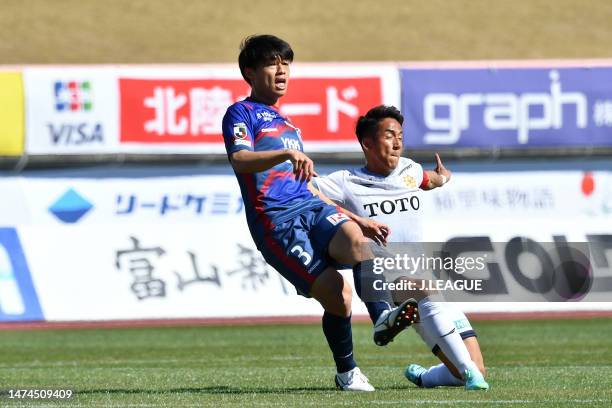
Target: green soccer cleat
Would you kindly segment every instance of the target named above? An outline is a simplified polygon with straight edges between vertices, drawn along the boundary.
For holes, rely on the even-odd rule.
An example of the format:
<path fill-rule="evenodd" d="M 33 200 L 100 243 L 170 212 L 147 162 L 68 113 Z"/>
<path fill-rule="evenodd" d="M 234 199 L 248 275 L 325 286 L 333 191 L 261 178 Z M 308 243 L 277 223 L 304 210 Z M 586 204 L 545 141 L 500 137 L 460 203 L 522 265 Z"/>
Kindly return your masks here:
<path fill-rule="evenodd" d="M 404 372 L 405 377 L 414 384 L 419 387 L 423 387 L 422 382 L 421 375 L 427 371 L 425 368 L 417 364 L 410 364 Z"/>
<path fill-rule="evenodd" d="M 465 384 L 465 390 L 489 390 L 489 384 L 485 380 L 481 373 L 476 369 L 469 369 L 464 372 Z"/>

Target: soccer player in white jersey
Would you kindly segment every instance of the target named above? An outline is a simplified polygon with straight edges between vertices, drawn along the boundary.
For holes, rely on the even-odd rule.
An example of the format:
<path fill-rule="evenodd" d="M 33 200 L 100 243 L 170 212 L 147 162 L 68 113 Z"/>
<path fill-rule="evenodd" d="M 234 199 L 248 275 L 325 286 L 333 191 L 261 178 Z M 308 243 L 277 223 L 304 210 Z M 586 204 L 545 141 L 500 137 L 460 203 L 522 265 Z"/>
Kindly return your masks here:
<path fill-rule="evenodd" d="M 436 154 L 437 167 L 432 171 L 424 171 L 420 164 L 401 156 L 403 148 L 402 137 L 403 115 L 393 106 L 377 106 L 358 119 L 356 133 L 367 163 L 363 168 L 337 171 L 327 176 L 312 178 L 312 185 L 330 199 L 343 208 L 362 217 L 369 217 L 383 226 L 376 234 L 381 242 L 385 242 L 390 231 L 389 242 L 418 242 L 422 240 L 419 196 L 421 191 L 441 187 L 450 180 L 451 174 L 442 163 L 440 157 Z M 485 370 L 482 356 L 476 335 L 465 315 L 459 310 L 446 304 L 432 301 L 428 296 L 418 301 L 420 321 L 414 324 L 415 330 L 443 363 L 427 369 L 413 363 L 406 369 L 405 376 L 419 387 L 452 386 L 464 385 L 467 390 L 489 389 L 488 385 L 484 379 Z"/>

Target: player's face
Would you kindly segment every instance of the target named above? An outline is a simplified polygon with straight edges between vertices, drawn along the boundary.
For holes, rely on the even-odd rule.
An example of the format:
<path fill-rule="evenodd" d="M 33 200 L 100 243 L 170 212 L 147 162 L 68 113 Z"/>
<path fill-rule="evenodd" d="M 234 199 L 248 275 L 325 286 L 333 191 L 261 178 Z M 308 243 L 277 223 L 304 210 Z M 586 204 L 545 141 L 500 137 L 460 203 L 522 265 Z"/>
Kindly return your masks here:
<path fill-rule="evenodd" d="M 368 169 L 379 174 L 388 175 L 397 167 L 403 148 L 403 133 L 401 124 L 395 119 L 391 118 L 386 118 L 379 122 L 376 134 L 372 137 L 364 139 L 364 151 L 367 161 Z"/>
<path fill-rule="evenodd" d="M 252 91 L 251 96 L 268 104 L 273 105 L 277 103 L 278 99 L 286 93 L 288 86 L 290 70 L 290 65 L 289 61 L 283 60 L 278 56 L 274 59 L 268 61 L 255 69 L 247 69 L 246 74 L 251 82 Z"/>

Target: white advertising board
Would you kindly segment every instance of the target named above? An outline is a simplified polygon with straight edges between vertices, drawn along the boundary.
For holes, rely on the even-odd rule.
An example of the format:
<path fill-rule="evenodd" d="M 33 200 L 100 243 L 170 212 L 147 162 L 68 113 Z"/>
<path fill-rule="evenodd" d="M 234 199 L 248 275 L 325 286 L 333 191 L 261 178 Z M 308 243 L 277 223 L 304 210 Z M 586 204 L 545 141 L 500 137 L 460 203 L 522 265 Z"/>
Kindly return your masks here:
<path fill-rule="evenodd" d="M 7 177 L 0 180 L 0 197 L 11 197 L 0 201 L 0 225 L 44 224 L 55 225 L 69 224 L 88 225 L 115 223 L 173 223 L 199 221 L 212 217 L 244 217 L 244 206 L 238 185 L 233 175 L 185 175 L 168 177 Z M 549 171 L 545 172 L 493 173 L 454 173 L 450 182 L 442 188 L 419 194 L 419 208 L 424 220 L 437 219 L 452 221 L 458 219 L 473 219 L 472 225 L 493 220 L 507 219 L 520 226 L 526 218 L 537 218 L 575 220 L 579 217 L 608 220 L 612 217 L 612 172 Z M 396 206 L 383 206 L 390 209 Z"/>
<path fill-rule="evenodd" d="M 49 321 L 198 317 L 291 316 L 320 314 L 318 303 L 298 296 L 292 286 L 266 264 L 255 248 L 245 222 L 243 205 L 235 178 L 229 175 L 209 176 L 190 176 L 129 178 L 125 177 L 92 178 L 8 177 L 0 180 L 0 193 L 9 199 L 0 200 L 0 240 L 7 253 L 7 259 L 29 306 L 28 316 L 42 315 Z M 477 202 L 478 209 L 471 212 L 464 206 L 437 208 L 434 192 L 423 192 L 424 241 L 443 242 L 462 237 L 480 237 L 489 241 L 505 243 L 516 237 L 551 243 L 556 236 L 570 242 L 587 242 L 612 235 L 612 217 L 609 211 L 606 189 L 609 173 L 593 172 L 594 181 L 583 189 L 585 175 L 580 172 L 546 172 L 535 177 L 518 173 L 481 174 L 477 173 L 455 173 L 452 182 L 436 193 L 461 191 L 471 185 L 482 194 L 493 189 L 504 192 L 517 187 L 526 198 L 546 187 L 547 206 L 532 205 L 536 199 L 523 199 L 520 207 L 499 208 L 486 201 Z M 612 289 L 597 294 L 594 302 L 504 303 L 508 298 L 500 297 L 498 303 L 482 302 L 458 306 L 468 311 L 612 310 Z M 605 286 L 611 281 L 612 250 L 604 249 L 599 253 L 594 276 Z M 363 315 L 366 311 L 355 296 L 355 315 Z M 491 253 L 492 259 L 501 264 L 507 261 L 502 253 Z M 26 278 L 30 274 L 32 285 Z"/>
<path fill-rule="evenodd" d="M 251 90 L 234 64 L 223 65 L 179 66 L 99 66 L 25 67 L 24 72 L 26 115 L 26 152 L 33 155 L 64 154 L 135 154 L 226 153 L 220 128 L 223 116 L 230 105 L 248 96 Z M 280 102 L 280 112 L 291 118 L 294 125 L 301 129 L 306 151 L 315 152 L 360 151 L 354 134 L 354 124 L 359 115 L 376 105 L 384 104 L 400 106 L 399 70 L 392 64 L 340 64 L 294 64 L 290 90 Z"/>
<path fill-rule="evenodd" d="M 320 309 L 317 303 L 297 295 L 293 287 L 263 261 L 253 244 L 245 224 L 240 218 L 233 221 L 219 220 L 189 225 L 161 226 L 152 224 L 128 227 L 119 225 L 92 228 L 83 226 L 46 228 L 29 226 L 20 229 L 21 239 L 27 251 L 32 275 L 46 320 L 93 320 L 164 318 L 317 315 Z"/>
<path fill-rule="evenodd" d="M 26 107 L 26 153 L 31 154 L 75 154 L 118 153 L 118 115 L 117 106 L 119 97 L 115 69 L 108 67 L 84 68 L 65 67 L 67 68 L 27 67 L 23 72 Z"/>

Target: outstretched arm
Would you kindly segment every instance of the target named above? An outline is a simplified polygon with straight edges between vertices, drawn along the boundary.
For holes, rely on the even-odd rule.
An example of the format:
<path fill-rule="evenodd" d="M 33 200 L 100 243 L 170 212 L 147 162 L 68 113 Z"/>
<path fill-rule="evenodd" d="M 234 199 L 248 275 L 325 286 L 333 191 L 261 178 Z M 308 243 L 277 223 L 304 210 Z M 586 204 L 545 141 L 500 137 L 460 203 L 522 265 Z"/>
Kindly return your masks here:
<path fill-rule="evenodd" d="M 430 190 L 435 188 L 440 187 L 447 183 L 451 177 L 451 172 L 445 168 L 437 152 L 435 156 L 437 164 L 436 168 L 432 171 L 432 170 L 425 171 L 424 174 L 425 185 L 421 185 L 421 189 L 426 190 Z"/>

